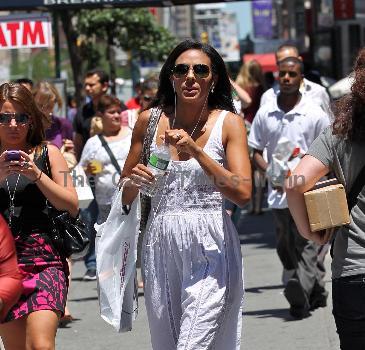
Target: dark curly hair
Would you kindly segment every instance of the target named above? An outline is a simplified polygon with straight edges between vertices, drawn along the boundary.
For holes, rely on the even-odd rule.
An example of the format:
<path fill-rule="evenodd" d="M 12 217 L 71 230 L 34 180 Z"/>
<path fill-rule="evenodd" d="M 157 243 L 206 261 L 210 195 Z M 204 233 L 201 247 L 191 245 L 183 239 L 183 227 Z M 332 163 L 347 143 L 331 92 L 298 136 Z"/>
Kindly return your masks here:
<path fill-rule="evenodd" d="M 361 48 L 355 62 L 353 76 L 354 74 L 354 81 L 351 87 L 351 93 L 341 98 L 336 104 L 334 109 L 335 119 L 333 125 L 333 134 L 338 135 L 351 141 L 365 141 L 365 48 Z"/>
<path fill-rule="evenodd" d="M 210 58 L 213 74 L 217 76 L 218 78 L 214 88 L 214 92 L 209 93 L 208 104 L 211 108 L 217 108 L 227 110 L 235 113 L 232 97 L 232 90 L 227 71 L 223 59 L 215 49 L 209 45 L 194 40 L 188 39 L 177 45 L 169 55 L 160 72 L 159 79 L 159 87 L 156 96 L 156 98 L 152 104 L 152 107 L 160 106 L 165 107 L 174 107 L 175 101 L 173 87 L 170 78 L 173 68 L 178 57 L 184 52 L 188 50 L 199 50 L 206 54 Z"/>

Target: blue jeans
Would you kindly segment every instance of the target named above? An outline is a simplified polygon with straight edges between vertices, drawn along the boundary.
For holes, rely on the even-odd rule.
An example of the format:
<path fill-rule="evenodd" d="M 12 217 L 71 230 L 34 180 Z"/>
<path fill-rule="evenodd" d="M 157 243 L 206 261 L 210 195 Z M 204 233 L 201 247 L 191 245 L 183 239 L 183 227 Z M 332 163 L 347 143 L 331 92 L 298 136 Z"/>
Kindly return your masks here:
<path fill-rule="evenodd" d="M 81 216 L 88 228 L 90 243 L 89 249 L 88 253 L 84 256 L 84 262 L 87 269 L 96 269 L 96 265 L 95 244 L 95 240 L 96 232 L 94 228 L 94 224 L 96 223 L 98 215 L 98 207 L 95 198 L 90 204 L 88 208 L 81 210 Z"/>
<path fill-rule="evenodd" d="M 365 275 L 362 274 L 333 279 L 332 284 L 333 312 L 340 341 L 341 350 L 363 350 L 365 347 Z"/>

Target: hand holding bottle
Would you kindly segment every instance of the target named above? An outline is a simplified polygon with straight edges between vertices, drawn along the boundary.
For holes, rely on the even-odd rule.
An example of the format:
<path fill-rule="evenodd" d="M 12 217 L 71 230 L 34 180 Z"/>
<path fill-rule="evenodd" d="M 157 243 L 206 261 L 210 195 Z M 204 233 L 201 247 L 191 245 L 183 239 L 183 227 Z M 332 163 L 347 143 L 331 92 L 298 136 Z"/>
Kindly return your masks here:
<path fill-rule="evenodd" d="M 142 176 L 145 174 L 141 174 L 143 179 L 148 181 L 141 181 L 140 186 L 140 192 L 151 197 L 155 195 L 159 186 L 160 181 L 167 171 L 171 156 L 170 153 L 169 146 L 165 144 L 156 147 L 156 149 L 151 153 L 149 161 L 147 167 L 141 169 L 150 177 Z"/>

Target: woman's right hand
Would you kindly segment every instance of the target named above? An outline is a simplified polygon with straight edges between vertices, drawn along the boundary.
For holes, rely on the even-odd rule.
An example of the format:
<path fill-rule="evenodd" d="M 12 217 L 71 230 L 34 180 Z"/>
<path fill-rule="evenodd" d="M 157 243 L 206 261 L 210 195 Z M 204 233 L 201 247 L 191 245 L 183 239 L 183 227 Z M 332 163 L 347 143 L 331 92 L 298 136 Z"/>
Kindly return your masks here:
<path fill-rule="evenodd" d="M 4 151 L 0 156 L 0 183 L 2 183 L 6 178 L 8 176 L 11 174 L 10 162 L 6 160 L 6 151 Z"/>
<path fill-rule="evenodd" d="M 138 189 L 140 188 L 142 184 L 149 184 L 153 183 L 154 180 L 155 182 L 155 178 L 153 174 L 149 168 L 143 164 L 138 163 L 134 168 L 133 167 L 131 173 L 129 176 L 130 180 L 132 180 L 125 184 L 127 185 L 125 186 L 130 186 L 135 188 Z"/>

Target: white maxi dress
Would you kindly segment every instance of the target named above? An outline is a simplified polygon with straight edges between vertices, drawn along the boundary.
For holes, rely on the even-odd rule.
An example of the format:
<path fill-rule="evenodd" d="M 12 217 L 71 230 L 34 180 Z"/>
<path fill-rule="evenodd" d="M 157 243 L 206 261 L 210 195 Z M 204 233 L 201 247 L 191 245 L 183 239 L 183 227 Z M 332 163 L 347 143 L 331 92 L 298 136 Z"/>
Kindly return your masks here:
<path fill-rule="evenodd" d="M 147 225 L 143 248 L 143 270 L 146 306 L 149 322 L 153 350 L 201 350 L 205 349 L 226 350 L 240 350 L 243 293 L 243 274 L 241 250 L 238 235 L 231 220 L 224 210 L 224 201 L 222 196 L 194 158 L 187 161 L 171 161 L 169 165 L 169 174 L 165 176 L 164 184 L 152 200 L 152 209 Z M 228 112 L 222 110 L 213 128 L 204 150 L 208 155 L 224 167 L 225 155 L 222 143 L 222 129 L 224 118 Z M 156 147 L 155 137 L 150 150 Z"/>

